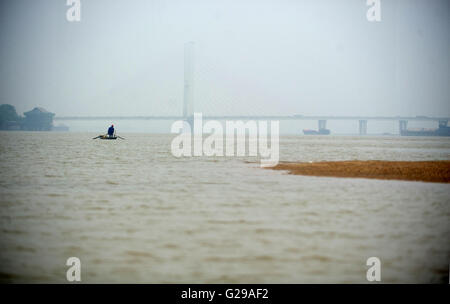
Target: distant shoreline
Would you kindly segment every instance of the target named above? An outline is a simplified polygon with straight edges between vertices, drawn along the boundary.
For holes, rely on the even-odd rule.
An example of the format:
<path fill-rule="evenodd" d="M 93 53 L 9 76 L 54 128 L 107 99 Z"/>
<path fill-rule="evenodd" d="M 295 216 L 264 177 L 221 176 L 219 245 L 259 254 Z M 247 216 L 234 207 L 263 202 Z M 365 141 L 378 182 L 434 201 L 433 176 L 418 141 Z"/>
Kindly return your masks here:
<path fill-rule="evenodd" d="M 364 161 L 355 160 L 351 161 L 330 161 L 306 163 L 305 162 L 293 163 L 291 162 L 281 163 L 274 167 L 267 169 L 280 170 L 287 170 L 291 174 L 297 175 L 331 177 L 364 178 L 394 180 L 416 181 L 442 183 L 450 183 L 450 160 L 436 161 L 384 161 L 378 160 Z"/>

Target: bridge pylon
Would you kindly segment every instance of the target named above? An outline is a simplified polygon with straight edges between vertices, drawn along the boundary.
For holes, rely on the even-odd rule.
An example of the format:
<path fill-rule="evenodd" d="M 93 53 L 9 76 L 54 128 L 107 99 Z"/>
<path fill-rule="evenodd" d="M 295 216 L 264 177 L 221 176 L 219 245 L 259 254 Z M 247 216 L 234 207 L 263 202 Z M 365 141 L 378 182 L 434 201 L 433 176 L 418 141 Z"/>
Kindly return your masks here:
<path fill-rule="evenodd" d="M 189 42 L 184 45 L 184 85 L 183 108 L 183 116 L 186 121 L 190 118 L 193 119 L 194 109 L 194 42 Z"/>

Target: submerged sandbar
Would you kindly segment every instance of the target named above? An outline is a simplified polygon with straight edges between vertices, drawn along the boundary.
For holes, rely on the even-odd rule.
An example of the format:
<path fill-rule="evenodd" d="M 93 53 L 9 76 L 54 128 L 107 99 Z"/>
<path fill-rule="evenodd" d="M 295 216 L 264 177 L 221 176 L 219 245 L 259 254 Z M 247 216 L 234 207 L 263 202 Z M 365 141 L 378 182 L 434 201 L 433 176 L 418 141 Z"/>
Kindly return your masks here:
<path fill-rule="evenodd" d="M 281 163 L 274 167 L 269 168 L 275 170 L 287 170 L 290 174 L 312 176 L 336 177 L 381 179 L 392 180 L 400 180 L 445 183 L 450 183 L 450 160 L 434 161 L 382 161 L 378 160 L 364 161 L 354 160 L 352 161 L 329 161 L 319 162 Z"/>

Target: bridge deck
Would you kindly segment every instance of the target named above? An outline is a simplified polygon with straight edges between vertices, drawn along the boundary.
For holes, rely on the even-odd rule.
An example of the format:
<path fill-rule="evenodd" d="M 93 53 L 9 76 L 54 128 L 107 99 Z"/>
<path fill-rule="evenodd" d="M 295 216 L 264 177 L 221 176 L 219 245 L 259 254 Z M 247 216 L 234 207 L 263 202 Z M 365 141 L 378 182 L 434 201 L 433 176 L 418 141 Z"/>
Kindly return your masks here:
<path fill-rule="evenodd" d="M 203 120 L 397 120 L 420 121 L 431 121 L 450 120 L 450 117 L 438 117 L 416 116 L 412 117 L 404 116 L 387 117 L 389 116 L 307 116 L 293 115 L 291 116 L 203 116 Z M 178 116 L 60 116 L 62 117 L 56 116 L 54 120 L 111 120 L 115 121 L 120 120 L 182 120 L 186 117 Z"/>

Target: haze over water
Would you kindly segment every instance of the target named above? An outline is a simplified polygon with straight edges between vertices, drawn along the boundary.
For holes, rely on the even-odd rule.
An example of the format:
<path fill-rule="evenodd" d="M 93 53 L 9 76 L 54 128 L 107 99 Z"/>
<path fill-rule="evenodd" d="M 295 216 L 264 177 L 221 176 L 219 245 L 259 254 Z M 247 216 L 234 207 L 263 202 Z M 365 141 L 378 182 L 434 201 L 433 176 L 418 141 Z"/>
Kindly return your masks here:
<path fill-rule="evenodd" d="M 66 282 L 66 260 L 73 255 L 81 259 L 82 282 L 175 283 L 284 283 L 366 282 L 367 258 L 375 256 L 380 258 L 382 265 L 382 282 L 445 282 L 448 278 L 450 219 L 450 185 L 416 182 L 312 177 L 288 175 L 284 172 L 261 169 L 254 158 L 174 158 L 170 152 L 170 142 L 174 135 L 130 134 L 120 133 L 127 140 L 105 141 L 90 139 L 98 134 L 82 133 L 0 132 L 0 261 L 0 280 L 8 282 Z M 447 138 L 281 136 L 280 141 L 280 161 L 304 161 L 368 159 L 397 160 L 450 160 L 450 142 Z"/>
<path fill-rule="evenodd" d="M 295 176 L 260 168 L 257 158 L 175 158 L 171 152 L 170 121 L 106 120 L 56 120 L 65 116 L 86 117 L 181 116 L 185 105 L 187 117 L 197 111 L 206 116 L 329 116 L 450 117 L 450 68 L 450 2 L 446 0 L 382 0 L 380 20 L 373 22 L 367 17 L 369 6 L 366 0 L 240 1 L 119 0 L 97 1 L 80 0 L 80 22 L 67 19 L 68 1 L 0 1 L 0 102 L 14 106 L 19 115 L 39 106 L 55 114 L 55 123 L 67 123 L 72 133 L 0 132 L 0 282 L 66 282 L 67 258 L 80 257 L 82 282 L 173 283 L 328 283 L 366 282 L 367 258 L 380 257 L 382 282 L 448 282 L 450 251 L 450 184 Z M 362 160 L 450 160 L 450 138 L 409 138 L 394 136 L 335 136 L 358 133 L 358 121 L 328 120 L 331 137 L 300 136 L 301 128 L 318 128 L 317 121 L 283 121 L 280 128 L 280 161 Z M 398 134 L 400 121 L 368 121 L 368 134 Z M 124 140 L 91 140 L 113 123 Z M 438 121 L 410 121 L 407 128 L 436 128 Z M 184 46 L 195 41 L 194 56 L 184 56 Z"/>

